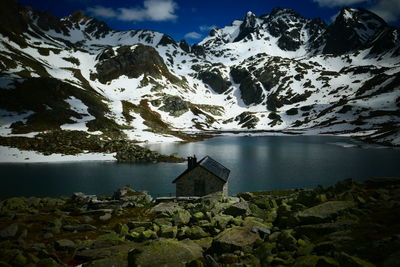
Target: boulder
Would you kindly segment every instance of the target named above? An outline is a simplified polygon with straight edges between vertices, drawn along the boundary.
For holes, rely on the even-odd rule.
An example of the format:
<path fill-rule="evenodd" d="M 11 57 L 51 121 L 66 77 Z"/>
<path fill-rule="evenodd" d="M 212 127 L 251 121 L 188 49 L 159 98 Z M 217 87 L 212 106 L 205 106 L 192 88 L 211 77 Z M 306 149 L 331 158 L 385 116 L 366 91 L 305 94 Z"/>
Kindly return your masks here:
<path fill-rule="evenodd" d="M 122 235 L 127 235 L 129 232 L 129 228 L 126 224 L 122 224 L 121 223 L 117 224 L 114 228 L 114 230 L 117 234 Z"/>
<path fill-rule="evenodd" d="M 170 218 L 157 218 L 153 220 L 154 223 L 159 226 L 165 225 L 169 225 L 172 226 L 172 219 Z"/>
<path fill-rule="evenodd" d="M 152 208 L 151 208 L 150 212 L 158 214 L 160 213 L 164 213 L 168 212 L 169 213 L 173 213 L 175 210 L 182 209 L 179 205 L 178 203 L 174 202 L 163 202 L 158 204 Z"/>
<path fill-rule="evenodd" d="M 76 192 L 70 197 L 71 201 L 82 204 L 93 203 L 97 201 L 97 196 L 95 195 L 85 195 L 84 193 L 80 192 Z"/>
<path fill-rule="evenodd" d="M 141 227 L 148 228 L 152 226 L 152 222 L 138 221 L 131 221 L 127 223 L 127 227 L 128 225 L 129 229 L 133 229 L 139 227 Z"/>
<path fill-rule="evenodd" d="M 291 230 L 284 230 L 278 235 L 277 242 L 277 248 L 281 251 L 295 251 L 297 248 L 297 242 L 296 238 L 293 237 L 292 232 Z"/>
<path fill-rule="evenodd" d="M 55 259 L 48 257 L 50 258 L 45 258 L 41 259 L 37 262 L 36 266 L 41 267 L 57 267 L 61 265 L 54 260 Z"/>
<path fill-rule="evenodd" d="M 203 212 L 197 212 L 193 214 L 193 218 L 197 220 L 200 220 L 204 218 L 205 216 Z"/>
<path fill-rule="evenodd" d="M 338 251 L 338 249 L 335 243 L 331 241 L 324 241 L 326 242 L 322 242 L 315 245 L 313 249 L 313 254 L 315 254 L 321 256 L 331 256 L 331 255 L 334 251 Z"/>
<path fill-rule="evenodd" d="M 397 251 L 391 254 L 384 260 L 383 265 L 385 267 L 391 267 L 398 266 L 400 262 L 400 251 Z"/>
<path fill-rule="evenodd" d="M 63 220 L 60 218 L 56 218 L 50 222 L 49 221 L 49 225 L 46 230 L 48 230 L 54 234 L 56 234 L 60 233 L 61 229 L 63 225 Z"/>
<path fill-rule="evenodd" d="M 258 233 L 261 238 L 264 239 L 268 237 L 271 234 L 272 224 L 264 223 L 260 221 L 252 220 L 245 220 L 244 222 L 244 226 L 250 227 L 252 233 Z"/>
<path fill-rule="evenodd" d="M 211 206 L 216 203 L 220 203 L 225 202 L 226 198 L 222 192 L 220 191 L 212 193 L 211 193 L 207 195 L 200 198 L 200 202 L 207 205 L 207 206 Z"/>
<path fill-rule="evenodd" d="M 173 214 L 172 219 L 175 225 L 182 225 L 188 224 L 191 218 L 191 214 L 187 211 L 182 209 L 177 209 L 179 210 L 175 210 Z"/>
<path fill-rule="evenodd" d="M 294 228 L 297 236 L 301 236 L 304 235 L 312 239 L 317 238 L 323 235 L 325 235 L 339 231 L 341 231 L 349 228 L 350 225 L 354 223 L 353 221 L 349 220 L 343 220 L 339 221 L 330 223 L 312 224 L 306 225 L 301 225 Z"/>
<path fill-rule="evenodd" d="M 86 267 L 102 267 L 117 266 L 121 266 L 125 267 L 129 265 L 128 264 L 127 253 L 123 253 L 119 252 L 121 253 L 114 254 L 108 257 L 99 259 L 85 263 L 83 266 Z"/>
<path fill-rule="evenodd" d="M 211 224 L 220 229 L 225 229 L 228 224 L 233 221 L 233 216 L 229 215 L 228 215 L 220 214 L 222 215 L 217 215 L 212 217 L 212 219 Z"/>
<path fill-rule="evenodd" d="M 149 203 L 152 201 L 152 197 L 144 191 L 138 191 L 134 190 L 128 185 L 127 185 L 123 187 L 114 192 L 113 196 L 112 198 L 116 200 L 131 201 L 132 201 L 145 204 Z"/>
<path fill-rule="evenodd" d="M 89 216 L 86 215 L 82 217 L 81 222 L 88 224 L 89 223 L 93 222 L 93 218 Z"/>
<path fill-rule="evenodd" d="M 277 212 L 277 216 L 275 221 L 274 224 L 281 228 L 287 228 L 297 224 L 298 222 L 297 218 L 292 210 L 291 206 L 285 203 L 283 203 L 278 207 Z"/>
<path fill-rule="evenodd" d="M 18 230 L 18 224 L 14 223 L 4 228 L 0 231 L 0 237 L 3 238 L 8 238 L 13 237 L 17 234 Z"/>
<path fill-rule="evenodd" d="M 257 234 L 252 232 L 247 228 L 241 227 L 232 227 L 234 228 L 229 228 L 220 233 L 213 241 L 212 245 L 212 249 L 217 252 L 232 252 L 236 250 L 246 251 L 250 251 L 255 243 L 261 240 Z"/>
<path fill-rule="evenodd" d="M 202 227 L 196 226 L 192 226 L 194 227 L 190 227 L 186 232 L 186 236 L 191 239 L 198 239 L 202 238 L 207 237 L 210 235 L 201 228 Z"/>
<path fill-rule="evenodd" d="M 203 237 L 205 238 L 196 239 L 198 240 L 193 240 L 193 242 L 197 244 L 205 250 L 209 249 L 211 247 L 213 239 L 212 237 Z"/>
<path fill-rule="evenodd" d="M 244 201 L 242 201 L 234 204 L 224 210 L 224 214 L 231 215 L 235 217 L 240 216 L 242 216 L 250 213 L 250 210 L 248 202 Z"/>
<path fill-rule="evenodd" d="M 375 265 L 369 262 L 359 258 L 355 256 L 350 255 L 344 252 L 341 252 L 338 257 L 338 260 L 340 264 L 340 266 L 362 267 L 375 267 Z"/>
<path fill-rule="evenodd" d="M 177 226 L 162 225 L 160 231 L 160 236 L 166 238 L 175 238 L 177 235 L 177 230 L 178 232 Z"/>
<path fill-rule="evenodd" d="M 157 238 L 157 234 L 154 231 L 150 230 L 147 230 L 143 231 L 140 235 L 140 237 L 144 240 L 150 239 L 154 239 Z"/>
<path fill-rule="evenodd" d="M 111 213 L 107 213 L 99 217 L 99 220 L 104 221 L 110 220 L 112 217 Z"/>
<path fill-rule="evenodd" d="M 202 248 L 194 242 L 186 241 L 188 242 L 178 241 L 174 239 L 165 239 L 152 242 L 151 244 L 145 247 L 138 249 L 134 249 L 129 253 L 128 258 L 129 266 L 141 266 L 145 267 L 147 266 L 151 267 L 155 266 L 178 267 L 182 266 L 182 267 L 186 266 L 186 264 L 198 259 L 202 258 Z"/>
<path fill-rule="evenodd" d="M 305 255 L 307 256 L 303 256 L 296 258 L 296 261 L 293 266 L 296 267 L 316 267 L 320 266 L 333 267 L 338 267 L 339 265 L 335 260 L 329 257 L 313 255 Z"/>
<path fill-rule="evenodd" d="M 351 208 L 355 207 L 355 203 L 351 201 L 329 201 L 313 207 L 312 207 L 300 212 L 297 214 L 300 222 L 304 224 L 307 223 L 311 224 L 316 223 L 320 223 L 329 221 L 335 217 L 340 213 Z"/>
<path fill-rule="evenodd" d="M 315 191 L 311 190 L 303 190 L 299 192 L 296 199 L 296 203 L 299 203 L 305 205 L 306 207 L 310 207 L 319 204 L 320 200 L 318 197 L 318 195 Z"/>
<path fill-rule="evenodd" d="M 10 214 L 21 213 L 25 213 L 30 211 L 30 208 L 26 202 L 24 198 L 23 198 L 13 197 L 15 198 L 10 198 L 0 202 L 0 214 Z"/>
<path fill-rule="evenodd" d="M 75 248 L 75 243 L 73 241 L 66 239 L 60 239 L 62 240 L 57 240 L 55 243 L 55 248 L 58 250 L 70 250 Z"/>
<path fill-rule="evenodd" d="M 1 249 L 0 251 L 0 255 L 1 261 L 2 261 L 6 262 L 11 265 L 4 265 L 7 266 L 26 266 L 27 260 L 23 253 L 23 252 L 18 249 Z"/>

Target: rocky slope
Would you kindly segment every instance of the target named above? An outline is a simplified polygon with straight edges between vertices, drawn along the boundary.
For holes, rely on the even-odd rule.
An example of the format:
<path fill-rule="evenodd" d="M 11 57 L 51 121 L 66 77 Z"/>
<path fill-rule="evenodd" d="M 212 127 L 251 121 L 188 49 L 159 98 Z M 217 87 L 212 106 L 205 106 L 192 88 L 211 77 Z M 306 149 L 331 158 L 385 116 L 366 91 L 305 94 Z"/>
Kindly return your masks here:
<path fill-rule="evenodd" d="M 399 145 L 400 69 L 400 42 L 398 38 L 399 29 L 388 25 L 379 17 L 367 10 L 344 8 L 330 26 L 318 19 L 307 19 L 289 9 L 276 8 L 269 14 L 258 17 L 250 12 L 241 20 L 236 20 L 229 26 L 211 31 L 209 36 L 198 44 L 190 46 L 184 41 L 178 43 L 165 34 L 144 30 L 114 31 L 102 22 L 78 12 L 61 19 L 44 12 L 21 6 L 13 0 L 4 0 L 0 5 L 0 133 L 3 137 L 24 136 L 30 138 L 45 131 L 82 131 L 102 139 L 125 139 L 137 141 L 170 141 L 193 140 L 186 132 L 245 130 L 281 130 L 313 134 L 325 133 L 358 136 L 366 140 L 393 145 Z M 343 31 L 349 38 L 343 40 Z"/>
<path fill-rule="evenodd" d="M 5 266 L 64 266 L 68 265 L 97 266 L 233 266 L 241 265 L 256 266 L 399 266 L 400 226 L 398 217 L 400 204 L 400 179 L 370 179 L 361 184 L 348 179 L 326 188 L 305 189 L 240 193 L 235 197 L 224 197 L 218 193 L 199 198 L 155 203 L 147 193 L 132 190 L 129 186 L 120 189 L 111 197 L 75 193 L 72 197 L 56 198 L 10 198 L 0 201 L 0 265 Z"/>

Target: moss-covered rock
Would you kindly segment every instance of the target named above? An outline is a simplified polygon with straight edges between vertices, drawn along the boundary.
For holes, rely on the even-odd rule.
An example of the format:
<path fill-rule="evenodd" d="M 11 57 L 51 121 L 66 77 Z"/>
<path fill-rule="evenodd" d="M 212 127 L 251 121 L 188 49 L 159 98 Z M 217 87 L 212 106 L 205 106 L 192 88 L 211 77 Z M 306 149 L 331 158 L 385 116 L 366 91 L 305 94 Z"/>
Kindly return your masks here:
<path fill-rule="evenodd" d="M 302 223 L 319 223 L 328 221 L 339 214 L 339 213 L 349 209 L 355 207 L 355 203 L 350 201 L 329 201 L 313 207 L 312 207 L 298 213 L 298 217 Z"/>
<path fill-rule="evenodd" d="M 31 208 L 29 207 L 24 198 L 13 197 L 15 198 L 10 198 L 2 201 L 1 204 L 0 208 L 1 214 L 7 214 L 24 213 L 29 212 Z"/>
<path fill-rule="evenodd" d="M 175 225 L 183 225 L 188 224 L 191 218 L 191 214 L 186 210 L 182 209 L 179 209 L 175 211 L 172 216 L 172 219 Z"/>
<path fill-rule="evenodd" d="M 234 217 L 230 215 L 218 214 L 211 218 L 211 224 L 220 229 L 224 229 L 226 228 L 228 224 L 232 222 Z"/>
<path fill-rule="evenodd" d="M 247 202 L 243 201 L 241 202 L 235 203 L 224 210 L 224 214 L 230 215 L 235 217 L 249 214 L 250 212 L 249 204 Z"/>
<path fill-rule="evenodd" d="M 335 260 L 329 257 L 313 255 L 309 255 L 305 256 L 302 256 L 296 259 L 296 261 L 293 266 L 300 267 L 314 267 L 321 266 L 332 267 L 336 267 L 340 266 Z"/>
<path fill-rule="evenodd" d="M 162 225 L 160 229 L 160 237 L 169 238 L 175 238 L 177 235 L 178 230 L 177 226 Z"/>
<path fill-rule="evenodd" d="M 240 227 L 233 227 L 225 230 L 215 237 L 214 241 L 213 239 L 212 249 L 217 252 L 232 252 L 236 250 L 251 251 L 252 247 L 256 242 L 260 240 L 258 234 L 251 232 L 248 228 Z"/>
<path fill-rule="evenodd" d="M 204 229 L 199 226 L 193 226 L 188 229 L 187 230 L 185 234 L 186 236 L 187 237 L 191 239 L 199 239 L 204 238 L 209 236 L 209 234 L 203 230 Z"/>
<path fill-rule="evenodd" d="M 194 242 L 186 242 L 178 241 L 174 239 L 163 239 L 165 240 L 154 241 L 149 245 L 143 248 L 134 250 L 129 253 L 129 266 L 141 266 L 146 267 L 161 266 L 174 267 L 185 266 L 186 264 L 198 259 L 202 258 L 202 248 Z"/>
<path fill-rule="evenodd" d="M 338 257 L 338 260 L 341 266 L 345 266 L 364 267 L 374 267 L 375 265 L 365 260 L 359 258 L 355 256 L 350 255 L 344 252 L 341 252 Z"/>
<path fill-rule="evenodd" d="M 55 243 L 55 248 L 61 250 L 70 250 L 75 248 L 75 243 L 72 241 L 67 239 L 63 239 L 61 240 L 57 240 Z"/>
<path fill-rule="evenodd" d="M 3 238 L 10 238 L 14 237 L 17 233 L 19 228 L 17 223 L 14 223 L 0 230 L 0 237 Z"/>

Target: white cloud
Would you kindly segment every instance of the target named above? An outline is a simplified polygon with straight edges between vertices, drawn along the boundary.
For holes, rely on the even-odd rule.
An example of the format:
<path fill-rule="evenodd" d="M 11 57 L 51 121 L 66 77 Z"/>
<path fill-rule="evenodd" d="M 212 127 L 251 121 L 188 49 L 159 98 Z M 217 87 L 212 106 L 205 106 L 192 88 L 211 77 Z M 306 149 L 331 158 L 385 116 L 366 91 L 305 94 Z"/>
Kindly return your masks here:
<path fill-rule="evenodd" d="M 109 18 L 116 17 L 117 15 L 117 14 L 112 8 L 108 8 L 100 6 L 93 6 L 95 7 L 90 7 L 87 9 L 89 13 L 95 16 L 105 18 Z"/>
<path fill-rule="evenodd" d="M 207 26 L 209 25 L 202 25 L 199 27 L 200 31 L 209 31 L 216 28 L 218 27 L 215 25 Z"/>
<path fill-rule="evenodd" d="M 143 3 L 143 7 L 119 8 L 115 10 L 111 8 L 101 7 L 103 6 L 97 6 L 88 8 L 89 13 L 96 16 L 106 18 L 113 18 L 124 21 L 162 21 L 175 20 L 177 16 L 175 12 L 178 6 L 174 0 L 145 0 Z"/>
<path fill-rule="evenodd" d="M 381 0 L 376 3 L 376 4 L 372 6 L 369 10 L 375 13 L 381 17 L 386 21 L 388 22 L 392 22 L 397 21 L 400 17 L 400 1 L 398 0 Z"/>
<path fill-rule="evenodd" d="M 313 2 L 315 2 L 319 4 L 319 6 L 324 7 L 331 7 L 342 6 L 346 6 L 358 3 L 360 3 L 368 1 L 369 0 L 313 0 Z"/>
<path fill-rule="evenodd" d="M 199 33 L 195 32 L 190 32 L 186 34 L 185 33 L 184 38 L 191 39 L 199 39 L 203 36 Z"/>

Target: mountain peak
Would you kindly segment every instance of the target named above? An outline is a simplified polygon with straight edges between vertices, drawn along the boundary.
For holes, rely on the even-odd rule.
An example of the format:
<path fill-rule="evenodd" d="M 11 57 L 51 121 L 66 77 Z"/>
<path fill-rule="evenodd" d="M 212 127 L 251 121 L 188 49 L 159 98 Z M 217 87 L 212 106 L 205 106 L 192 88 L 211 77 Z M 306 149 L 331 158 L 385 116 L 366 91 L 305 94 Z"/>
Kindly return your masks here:
<path fill-rule="evenodd" d="M 292 9 L 288 8 L 276 7 L 272 9 L 270 15 L 271 17 L 275 17 L 283 15 L 289 15 L 300 16 L 297 12 Z"/>
<path fill-rule="evenodd" d="M 83 19 L 88 19 L 88 17 L 86 17 L 84 11 L 80 10 L 76 10 L 76 11 L 72 13 L 72 14 L 68 16 L 68 19 L 73 22 L 78 22 Z"/>
<path fill-rule="evenodd" d="M 246 17 L 255 17 L 255 14 L 253 12 L 249 11 L 248 11 L 246 15 Z"/>
<path fill-rule="evenodd" d="M 387 26 L 386 22 L 381 18 L 368 10 L 345 7 L 341 9 L 341 10 L 333 23 L 328 28 L 326 33 L 327 41 L 324 49 L 324 53 L 333 54 L 341 54 L 350 52 L 356 50 L 365 45 Z"/>
<path fill-rule="evenodd" d="M 365 9 L 361 8 L 357 8 L 343 7 L 340 11 L 333 24 L 338 23 L 347 23 L 368 24 L 375 24 L 378 26 L 385 26 L 387 25 L 385 21 L 377 15 Z"/>

